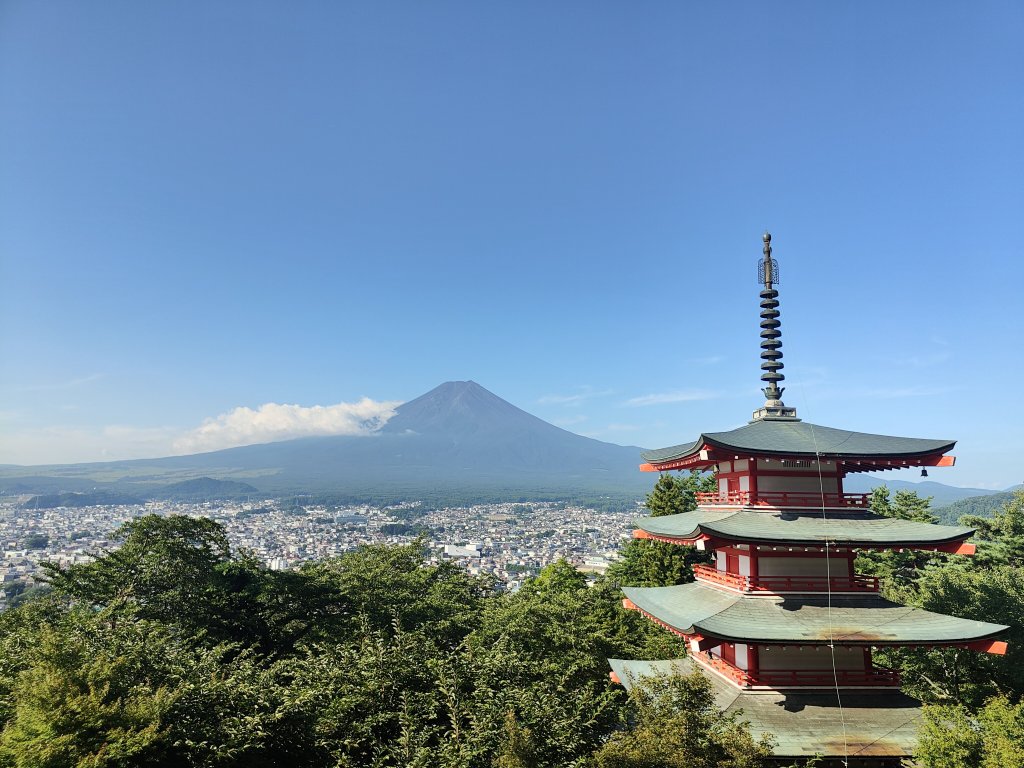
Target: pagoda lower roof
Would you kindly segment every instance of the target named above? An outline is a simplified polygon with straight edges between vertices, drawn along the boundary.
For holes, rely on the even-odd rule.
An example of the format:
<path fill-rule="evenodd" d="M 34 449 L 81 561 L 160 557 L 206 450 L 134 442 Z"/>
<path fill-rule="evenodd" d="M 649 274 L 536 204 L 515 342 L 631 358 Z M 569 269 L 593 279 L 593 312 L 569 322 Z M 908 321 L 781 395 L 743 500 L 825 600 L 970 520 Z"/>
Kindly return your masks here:
<path fill-rule="evenodd" d="M 1007 626 L 935 613 L 894 603 L 876 595 L 833 595 L 830 600 L 824 596 L 796 596 L 774 597 L 744 595 L 693 582 L 669 587 L 625 587 L 622 592 L 640 610 L 684 635 L 699 635 L 731 642 L 768 645 L 809 645 L 833 642 L 845 645 L 876 645 L 959 644 L 988 639 L 1006 630 Z"/>
<path fill-rule="evenodd" d="M 833 545 L 854 546 L 922 546 L 964 540 L 974 534 L 974 529 L 958 526 L 946 526 L 874 515 L 866 510 L 834 512 L 781 510 L 768 511 L 736 510 L 709 511 L 699 509 L 688 513 L 636 519 L 634 526 L 654 536 L 691 540 L 703 535 L 739 542 L 802 545 L 829 543 Z"/>
<path fill-rule="evenodd" d="M 853 459 L 911 458 L 945 453 L 954 447 L 956 441 L 888 436 L 856 432 L 811 424 L 807 422 L 792 420 L 759 420 L 729 431 L 704 433 L 695 441 L 675 446 L 641 452 L 643 460 L 655 466 L 689 457 L 698 453 L 705 445 L 744 455 Z"/>
<path fill-rule="evenodd" d="M 862 693 L 843 692 L 840 701 L 834 692 L 746 692 L 709 673 L 688 658 L 662 661 L 642 661 L 609 659 L 610 665 L 621 683 L 628 689 L 642 682 L 642 678 L 670 674 L 690 674 L 696 671 L 704 672 L 711 682 L 715 706 L 729 714 L 741 711 L 740 719 L 747 722 L 755 739 L 767 733 L 775 739 L 774 753 L 777 757 L 796 758 L 820 754 L 827 757 L 848 755 L 855 758 L 909 756 L 916 751 L 921 706 L 918 701 L 896 691 Z"/>

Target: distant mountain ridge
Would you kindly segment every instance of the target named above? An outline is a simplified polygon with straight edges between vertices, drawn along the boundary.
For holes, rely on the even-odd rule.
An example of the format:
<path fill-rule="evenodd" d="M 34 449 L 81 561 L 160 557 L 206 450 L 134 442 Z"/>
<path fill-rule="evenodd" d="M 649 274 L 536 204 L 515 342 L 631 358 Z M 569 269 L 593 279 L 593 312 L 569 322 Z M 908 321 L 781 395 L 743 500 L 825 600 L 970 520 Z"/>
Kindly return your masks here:
<path fill-rule="evenodd" d="M 0 467 L 0 493 L 114 492 L 144 498 L 220 499 L 279 494 L 328 494 L 354 500 L 523 500 L 614 497 L 635 500 L 651 490 L 656 477 L 638 470 L 641 448 L 607 443 L 563 430 L 509 403 L 473 381 L 449 381 L 398 407 L 390 420 L 371 436 L 325 436 L 238 447 L 200 454 L 141 460 L 42 467 Z M 932 482 L 918 483 L 854 474 L 843 483 L 849 492 L 864 492 L 884 483 L 894 490 L 908 489 L 933 498 L 937 508 L 964 498 L 992 493 L 981 489 L 963 489 Z"/>
<path fill-rule="evenodd" d="M 902 490 L 916 491 L 920 497 L 933 497 L 933 507 L 945 506 L 966 498 L 990 495 L 998 492 L 985 489 L 952 486 L 933 481 L 912 482 L 876 475 L 853 474 L 846 477 L 843 481 L 844 490 L 851 493 L 862 493 L 869 492 L 872 488 L 884 485 L 893 491 Z"/>
<path fill-rule="evenodd" d="M 313 437 L 226 449 L 203 454 L 98 464 L 24 468 L 22 472 L 0 470 L 0 486 L 23 482 L 26 475 L 51 478 L 58 474 L 79 485 L 84 478 L 111 477 L 119 490 L 150 491 L 166 483 L 204 477 L 243 482 L 264 493 L 338 493 L 360 498 L 436 498 L 455 491 L 468 499 L 537 499 L 612 494 L 638 497 L 650 489 L 654 478 L 638 471 L 640 448 L 616 445 L 577 435 L 550 424 L 505 401 L 474 382 L 452 380 L 398 407 L 394 416 L 374 435 Z"/>

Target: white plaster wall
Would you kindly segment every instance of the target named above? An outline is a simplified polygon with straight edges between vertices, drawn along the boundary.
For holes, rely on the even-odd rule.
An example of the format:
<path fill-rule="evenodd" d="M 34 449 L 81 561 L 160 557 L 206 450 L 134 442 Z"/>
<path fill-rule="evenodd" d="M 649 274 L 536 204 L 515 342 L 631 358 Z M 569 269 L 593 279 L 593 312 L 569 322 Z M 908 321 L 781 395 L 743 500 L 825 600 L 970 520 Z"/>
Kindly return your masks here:
<path fill-rule="evenodd" d="M 749 555 L 741 555 L 738 557 L 739 569 L 739 574 L 743 576 L 751 576 L 751 563 Z"/>
<path fill-rule="evenodd" d="M 748 653 L 748 648 L 746 644 L 738 643 L 735 646 L 735 664 L 739 669 L 746 670 L 749 668 Z"/>
<path fill-rule="evenodd" d="M 758 576 L 803 576 L 826 577 L 828 573 L 825 558 L 775 557 L 761 555 L 758 559 Z M 846 577 L 848 568 L 846 559 L 831 558 L 831 576 L 836 577 Z"/>
<path fill-rule="evenodd" d="M 836 477 L 822 477 L 819 485 L 819 477 L 796 477 L 758 476 L 757 484 L 759 492 L 789 492 L 818 494 L 822 490 L 827 494 L 838 493 L 838 482 Z"/>

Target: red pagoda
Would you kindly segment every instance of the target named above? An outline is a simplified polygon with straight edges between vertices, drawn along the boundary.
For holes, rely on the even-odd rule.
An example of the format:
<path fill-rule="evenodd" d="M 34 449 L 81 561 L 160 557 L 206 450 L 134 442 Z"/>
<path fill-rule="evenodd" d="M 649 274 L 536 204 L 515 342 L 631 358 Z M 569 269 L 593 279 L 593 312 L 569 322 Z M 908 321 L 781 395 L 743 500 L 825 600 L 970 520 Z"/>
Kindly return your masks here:
<path fill-rule="evenodd" d="M 874 664 L 873 649 L 890 646 L 958 646 L 996 654 L 1006 653 L 1006 644 L 996 638 L 1006 626 L 942 615 L 893 603 L 879 595 L 879 579 L 854 572 L 857 550 L 929 550 L 961 555 L 973 555 L 972 529 L 883 517 L 870 512 L 867 494 L 844 492 L 844 478 L 852 473 L 911 467 L 952 467 L 954 441 L 896 437 L 854 432 L 806 423 L 783 400 L 777 264 L 766 232 L 760 261 L 762 377 L 766 401 L 747 425 L 730 431 L 704 433 L 690 443 L 643 453 L 643 471 L 697 470 L 717 472 L 718 491 L 699 494 L 695 512 L 639 519 L 633 536 L 713 551 L 714 564 L 694 566 L 695 582 L 666 587 L 624 589 L 625 605 L 687 640 L 687 658 L 657 662 L 611 660 L 613 679 L 629 687 L 653 673 L 702 671 L 711 679 L 719 707 L 727 711 L 741 709 L 754 734 L 773 733 L 776 756 L 790 760 L 820 755 L 846 765 L 896 765 L 915 750 L 920 703 L 900 692 L 898 673 Z"/>

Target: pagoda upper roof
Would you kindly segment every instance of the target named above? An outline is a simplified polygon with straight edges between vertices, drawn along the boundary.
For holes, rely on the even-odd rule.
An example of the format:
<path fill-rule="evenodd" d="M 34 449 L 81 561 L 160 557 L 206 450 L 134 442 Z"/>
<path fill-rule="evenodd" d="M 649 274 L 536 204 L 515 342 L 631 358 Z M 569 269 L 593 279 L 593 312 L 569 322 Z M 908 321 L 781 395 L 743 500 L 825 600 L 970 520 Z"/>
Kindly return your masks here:
<path fill-rule="evenodd" d="M 711 683 L 715 705 L 727 714 L 742 711 L 742 720 L 747 721 L 755 740 L 767 732 L 775 738 L 774 754 L 779 757 L 809 757 L 817 754 L 859 757 L 903 757 L 915 753 L 921 706 L 918 701 L 896 691 L 864 693 L 844 692 L 841 699 L 842 713 L 835 692 L 756 692 L 744 691 L 714 675 L 707 675 Z M 620 682 L 628 689 L 641 682 L 643 678 L 666 674 L 687 674 L 704 670 L 688 658 L 660 661 L 608 660 Z"/>
<path fill-rule="evenodd" d="M 795 596 L 775 597 L 747 596 L 693 582 L 686 584 L 654 588 L 623 587 L 624 594 L 639 609 L 683 634 L 696 634 L 732 642 L 767 644 L 817 644 L 833 642 L 850 645 L 956 644 L 988 639 L 1008 629 L 1005 625 L 954 617 L 896 604 L 877 595 L 833 595 L 830 600 L 823 596 Z"/>
<path fill-rule="evenodd" d="M 909 458 L 942 454 L 952 449 L 956 441 L 888 436 L 857 432 L 816 425 L 804 421 L 762 419 L 729 431 L 704 433 L 695 441 L 675 446 L 642 452 L 643 461 L 656 465 L 679 460 L 697 454 L 706 445 L 745 455 L 858 459 Z"/>
<path fill-rule="evenodd" d="M 682 539 L 694 539 L 702 534 L 739 542 L 807 545 L 828 543 L 843 546 L 921 546 L 966 540 L 975 530 L 967 527 L 940 525 L 880 516 L 864 510 L 838 513 L 830 511 L 825 518 L 820 510 L 808 511 L 778 510 L 774 511 L 741 510 L 715 511 L 698 510 L 674 515 L 639 518 L 634 523 L 636 527 L 654 536 Z"/>

